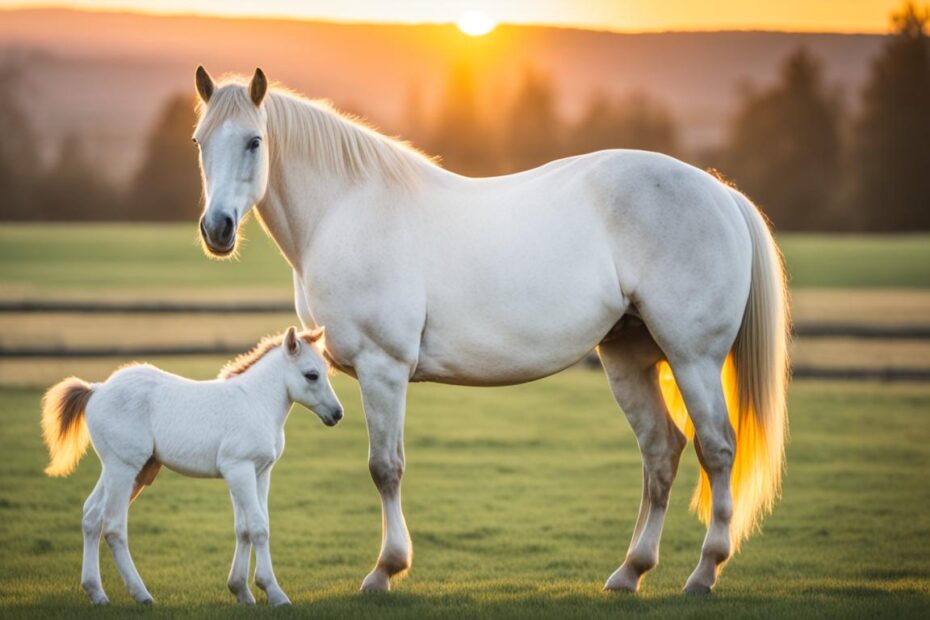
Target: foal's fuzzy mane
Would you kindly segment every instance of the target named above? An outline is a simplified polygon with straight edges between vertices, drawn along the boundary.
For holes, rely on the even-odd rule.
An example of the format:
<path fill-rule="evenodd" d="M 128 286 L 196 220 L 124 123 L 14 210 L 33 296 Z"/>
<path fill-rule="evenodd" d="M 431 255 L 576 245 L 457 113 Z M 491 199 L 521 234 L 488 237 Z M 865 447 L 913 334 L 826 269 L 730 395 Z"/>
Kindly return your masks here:
<path fill-rule="evenodd" d="M 241 354 L 226 363 L 219 372 L 218 378 L 224 380 L 243 374 L 253 366 L 267 354 L 275 348 L 281 345 L 285 336 L 285 332 L 267 336 L 262 339 L 249 351 Z M 297 332 L 298 337 L 308 344 L 312 345 L 319 339 L 319 335 L 309 331 Z"/>
<path fill-rule="evenodd" d="M 279 85 L 272 85 L 263 101 L 262 108 L 266 111 L 270 153 L 273 160 L 288 154 L 297 154 L 306 157 L 323 171 L 351 179 L 370 177 L 376 173 L 397 185 L 409 187 L 415 183 L 418 169 L 424 164 L 432 165 L 431 159 L 407 143 L 381 134 L 359 118 L 343 114 L 324 101 L 308 99 Z M 240 76 L 231 76 L 215 89 L 208 104 L 198 103 L 199 123 L 195 134 L 206 136 L 228 118 L 243 115 L 254 121 L 260 121 L 260 112 L 250 99 L 246 80 Z"/>

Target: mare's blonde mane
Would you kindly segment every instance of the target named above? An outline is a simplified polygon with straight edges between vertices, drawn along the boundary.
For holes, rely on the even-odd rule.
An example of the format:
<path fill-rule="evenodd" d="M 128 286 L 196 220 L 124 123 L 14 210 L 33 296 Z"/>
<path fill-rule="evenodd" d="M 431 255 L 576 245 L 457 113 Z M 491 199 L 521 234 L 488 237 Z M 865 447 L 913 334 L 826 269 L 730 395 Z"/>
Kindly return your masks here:
<path fill-rule="evenodd" d="M 432 160 L 405 142 L 383 135 L 359 119 L 340 113 L 327 102 L 308 99 L 275 84 L 268 92 L 261 106 L 266 113 L 271 158 L 282 163 L 295 155 L 306 157 L 322 171 L 349 179 L 371 178 L 377 175 L 396 185 L 411 187 L 415 182 L 418 169 Z M 260 124 L 261 112 L 251 101 L 245 81 L 234 76 L 217 87 L 208 104 L 198 103 L 199 122 L 195 135 L 206 136 L 230 117 L 243 116 Z"/>

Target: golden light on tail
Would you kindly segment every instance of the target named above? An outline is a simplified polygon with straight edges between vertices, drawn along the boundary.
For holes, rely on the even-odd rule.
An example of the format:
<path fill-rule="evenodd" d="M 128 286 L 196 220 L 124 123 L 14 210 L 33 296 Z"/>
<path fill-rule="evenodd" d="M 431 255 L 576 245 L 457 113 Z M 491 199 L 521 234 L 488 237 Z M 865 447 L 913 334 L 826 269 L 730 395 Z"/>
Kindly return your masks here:
<path fill-rule="evenodd" d="M 44 471 L 47 475 L 56 477 L 70 474 L 86 451 L 90 439 L 85 420 L 85 410 L 92 393 L 91 385 L 76 377 L 70 377 L 50 388 L 43 397 L 41 423 L 43 438 L 50 455 L 50 462 Z"/>
<path fill-rule="evenodd" d="M 736 552 L 741 542 L 751 534 L 766 513 L 770 512 L 780 494 L 788 422 L 785 399 L 789 368 L 788 356 L 789 316 L 783 261 L 763 217 L 745 196 L 732 190 L 749 229 L 753 247 L 751 286 L 744 317 L 731 353 L 727 357 L 721 372 L 721 381 L 736 444 L 731 480 L 733 511 L 731 523 L 731 542 Z M 694 430 L 671 369 L 666 362 L 659 362 L 660 389 L 674 423 L 691 439 Z M 702 468 L 698 484 L 691 501 L 691 508 L 705 524 L 710 520 L 712 507 L 710 481 Z"/>

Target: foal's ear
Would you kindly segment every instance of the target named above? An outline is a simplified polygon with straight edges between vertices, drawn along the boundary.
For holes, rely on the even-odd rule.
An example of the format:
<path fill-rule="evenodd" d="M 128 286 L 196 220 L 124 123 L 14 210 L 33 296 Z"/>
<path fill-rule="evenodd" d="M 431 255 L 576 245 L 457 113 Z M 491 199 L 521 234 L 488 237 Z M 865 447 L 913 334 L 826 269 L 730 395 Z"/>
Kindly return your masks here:
<path fill-rule="evenodd" d="M 299 344 L 295 329 L 292 325 L 287 331 L 284 338 L 284 344 L 287 352 L 291 355 L 297 355 L 299 348 Z"/>
<path fill-rule="evenodd" d="M 260 105 L 266 94 L 268 85 L 267 79 L 261 68 L 256 68 L 255 72 L 249 84 L 249 91 L 251 99 L 256 107 Z"/>
<path fill-rule="evenodd" d="M 196 90 L 204 103 L 208 103 L 215 89 L 215 85 L 211 77 L 202 65 L 199 65 L 196 70 L 195 77 Z"/>
<path fill-rule="evenodd" d="M 310 331 L 308 335 L 309 340 L 311 343 L 315 343 L 325 336 L 325 327 L 320 327 Z"/>

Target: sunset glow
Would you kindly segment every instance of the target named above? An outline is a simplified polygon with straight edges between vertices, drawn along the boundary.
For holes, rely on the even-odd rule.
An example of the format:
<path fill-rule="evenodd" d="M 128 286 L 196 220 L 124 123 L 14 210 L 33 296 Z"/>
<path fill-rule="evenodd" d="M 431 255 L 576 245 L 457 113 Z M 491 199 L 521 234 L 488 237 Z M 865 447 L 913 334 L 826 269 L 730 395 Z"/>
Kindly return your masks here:
<path fill-rule="evenodd" d="M 482 11 L 478 10 L 468 10 L 460 16 L 456 23 L 459 29 L 464 33 L 470 36 L 481 36 L 489 33 L 495 28 L 496 24 L 490 16 Z"/>
<path fill-rule="evenodd" d="M 434 23 L 457 24 L 462 31 L 473 36 L 488 32 L 497 24 L 536 24 L 620 31 L 700 30 L 778 30 L 836 32 L 887 32 L 889 27 L 888 15 L 899 8 L 902 0 L 847 0 L 838 11 L 836 3 L 823 0 L 759 0 L 753 3 L 742 0 L 707 0 L 699 4 L 689 0 L 667 0 L 658 4 L 647 0 L 591 0 L 584 2 L 569 0 L 453 0 L 446 2 L 384 2 L 377 0 L 355 0 L 337 3 L 320 0 L 266 0 L 259 2 L 235 0 L 0 0 L 0 8 L 58 7 L 91 10 L 129 11 L 165 14 L 200 14 L 239 17 L 259 17 L 335 21 L 393 23 Z M 479 22 L 486 31 L 478 33 Z"/>

